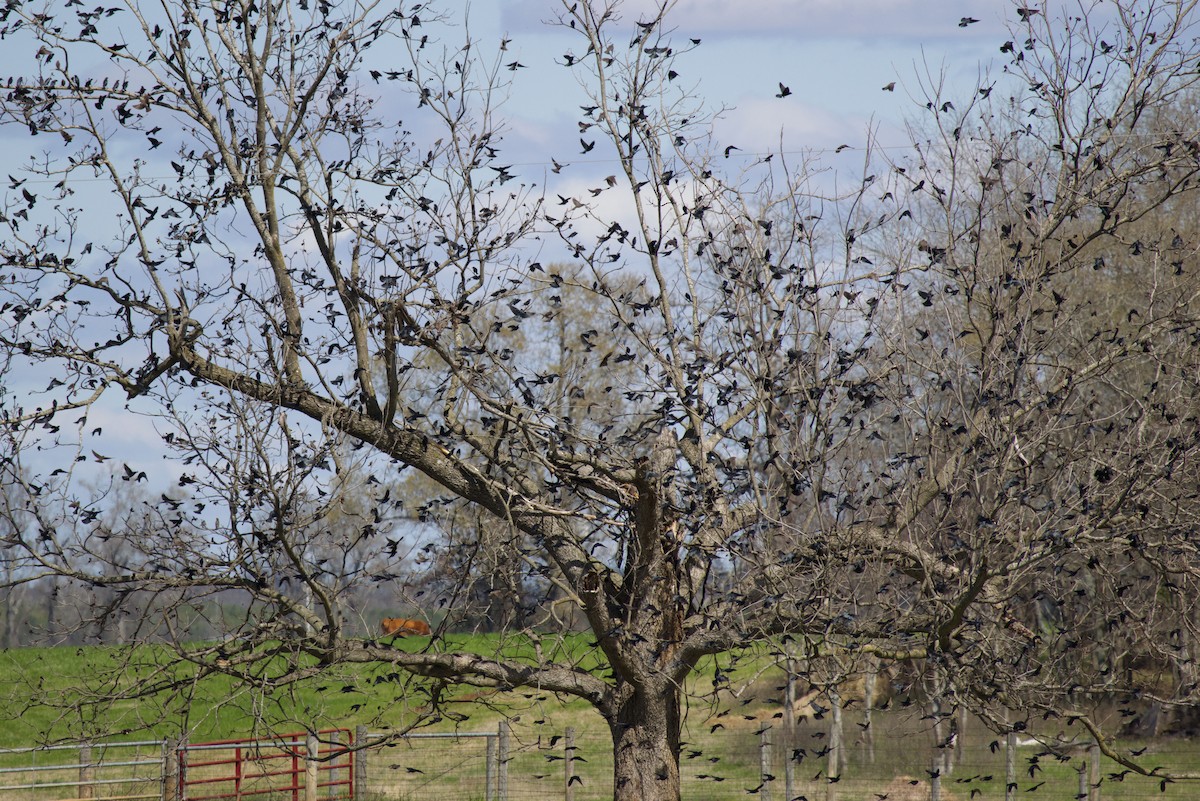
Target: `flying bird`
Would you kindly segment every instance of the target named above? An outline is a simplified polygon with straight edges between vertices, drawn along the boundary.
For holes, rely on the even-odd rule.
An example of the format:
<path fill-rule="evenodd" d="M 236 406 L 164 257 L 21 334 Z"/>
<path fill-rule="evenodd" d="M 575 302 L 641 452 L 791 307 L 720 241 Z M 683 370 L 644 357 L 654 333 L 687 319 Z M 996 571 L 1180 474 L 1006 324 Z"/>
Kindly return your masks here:
<path fill-rule="evenodd" d="M 780 91 L 776 95 L 777 98 L 782 98 L 787 96 L 791 94 L 792 90 L 781 82 L 778 83 Z"/>
<path fill-rule="evenodd" d="M 892 81 L 882 87 L 882 91 L 893 92 L 896 85 L 896 81 Z"/>
<path fill-rule="evenodd" d="M 957 27 L 965 28 L 972 24 L 979 22 L 979 20 L 975 18 L 963 16 L 960 20 Z"/>

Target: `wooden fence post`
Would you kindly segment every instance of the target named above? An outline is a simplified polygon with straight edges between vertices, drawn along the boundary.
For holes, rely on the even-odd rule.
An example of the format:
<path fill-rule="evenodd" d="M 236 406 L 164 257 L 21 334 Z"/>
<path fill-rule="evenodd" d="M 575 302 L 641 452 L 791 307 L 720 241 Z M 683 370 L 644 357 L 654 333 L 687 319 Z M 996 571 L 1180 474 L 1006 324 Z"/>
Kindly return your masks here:
<path fill-rule="evenodd" d="M 508 801 L 508 777 L 509 745 L 511 733 L 511 725 L 506 721 L 501 721 L 498 728 L 497 781 L 497 801 Z"/>
<path fill-rule="evenodd" d="M 932 720 L 932 747 L 930 757 L 930 801 L 940 801 L 941 785 L 941 778 L 946 766 L 946 750 L 947 742 L 944 731 L 940 688 L 935 685 L 933 689 L 933 696 L 930 700 L 929 714 Z M 931 683 L 937 680 L 932 678 Z"/>
<path fill-rule="evenodd" d="M 797 739 L 794 731 L 788 733 L 785 739 L 783 756 L 784 768 L 784 797 L 789 801 L 796 797 L 795 786 L 795 761 L 792 757 L 796 744 Z"/>
<path fill-rule="evenodd" d="M 305 801 L 318 801 L 318 771 L 319 741 L 315 733 L 308 733 L 305 742 Z"/>
<path fill-rule="evenodd" d="M 574 727 L 566 727 L 564 737 L 564 772 L 565 790 L 564 795 L 565 801 L 574 801 L 574 781 L 575 731 Z"/>
<path fill-rule="evenodd" d="M 878 678 L 878 665 L 874 659 L 869 659 L 867 669 L 864 678 L 863 723 L 863 737 L 867 752 L 867 760 L 871 763 L 875 763 L 875 744 L 874 731 L 872 727 L 872 715 L 875 702 L 875 697 Z"/>
<path fill-rule="evenodd" d="M 178 801 L 179 789 L 179 748 L 180 740 L 175 738 L 165 738 L 162 744 L 162 801 Z"/>
<path fill-rule="evenodd" d="M 1006 801 L 1015 801 L 1017 788 L 1016 781 L 1016 746 L 1017 736 L 1015 731 L 1009 731 L 1006 736 L 1005 777 L 1006 786 L 1005 795 Z"/>
<path fill-rule="evenodd" d="M 95 777 L 95 767 L 92 763 L 93 755 L 93 748 L 89 743 L 83 743 L 79 749 L 79 783 L 77 789 L 77 794 L 80 799 L 90 799 L 95 797 L 95 785 L 92 783 Z"/>
<path fill-rule="evenodd" d="M 353 767 L 353 783 L 352 790 L 354 799 L 365 799 L 367 795 L 367 780 L 368 752 L 365 746 L 368 741 L 368 731 L 365 725 L 360 724 L 355 727 L 354 736 L 354 749 L 352 753 Z"/>
<path fill-rule="evenodd" d="M 497 747 L 498 735 L 487 735 L 486 741 L 485 801 L 494 801 L 498 776 L 496 767 L 497 757 Z"/>
<path fill-rule="evenodd" d="M 1101 754 L 1099 746 L 1097 742 L 1093 741 L 1089 746 L 1088 750 L 1089 760 L 1089 784 L 1087 801 L 1100 801 L 1100 790 Z"/>
<path fill-rule="evenodd" d="M 785 661 L 786 680 L 784 690 L 784 707 L 783 712 L 784 734 L 783 740 L 784 750 L 784 790 L 785 799 L 790 799 L 794 797 L 794 765 L 789 753 L 796 743 L 796 717 L 795 713 L 796 695 L 797 671 L 798 666 L 795 657 L 788 655 Z"/>
<path fill-rule="evenodd" d="M 846 758 L 843 752 L 843 727 L 842 702 L 838 688 L 831 686 L 826 693 L 831 706 L 831 710 L 828 738 L 828 745 L 829 751 L 826 771 L 827 777 L 831 780 L 828 785 L 827 798 L 831 801 L 836 797 L 835 784 L 836 779 L 840 778 L 845 766 Z"/>
<path fill-rule="evenodd" d="M 344 780 L 341 774 L 343 759 L 348 752 L 349 743 L 343 741 L 343 732 L 335 729 L 330 735 L 329 764 L 328 781 L 332 787 L 340 787 L 339 782 Z M 347 777 L 350 781 L 350 785 L 352 790 L 352 775 Z"/>
<path fill-rule="evenodd" d="M 954 764 L 961 764 L 964 760 L 966 753 L 966 734 L 969 723 L 969 717 L 966 705 L 960 705 L 958 708 L 958 722 L 953 742 L 954 760 Z"/>
<path fill-rule="evenodd" d="M 759 798 L 763 801 L 772 801 L 772 785 L 774 777 L 771 771 L 772 766 L 770 732 L 770 726 L 765 726 L 759 731 L 760 741 L 760 793 Z"/>

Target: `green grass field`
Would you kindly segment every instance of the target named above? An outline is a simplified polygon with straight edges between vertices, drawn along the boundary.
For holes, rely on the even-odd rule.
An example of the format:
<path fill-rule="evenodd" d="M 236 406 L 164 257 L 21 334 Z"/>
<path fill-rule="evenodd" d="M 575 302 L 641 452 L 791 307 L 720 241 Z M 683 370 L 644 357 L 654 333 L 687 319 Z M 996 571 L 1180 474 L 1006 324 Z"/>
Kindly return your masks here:
<path fill-rule="evenodd" d="M 0 652 L 0 749 L 88 738 L 142 740 L 185 735 L 194 742 L 363 725 L 373 732 L 396 731 L 418 723 L 422 732 L 495 732 L 501 720 L 511 721 L 513 737 L 510 787 L 525 786 L 526 797 L 537 797 L 539 786 L 562 788 L 561 733 L 574 728 L 579 751 L 577 799 L 594 797 L 582 788 L 606 787 L 611 775 L 611 747 L 604 721 L 585 703 L 531 690 L 501 693 L 457 686 L 440 691 L 440 718 L 429 717 L 430 691 L 384 665 L 331 669 L 300 683 L 272 686 L 269 663 L 258 676 L 263 687 L 248 690 L 227 677 L 215 677 L 181 690 L 112 702 L 108 699 L 181 669 L 165 649 L 147 648 L 84 647 L 32 648 Z M 759 729 L 769 726 L 774 743 L 772 766 L 780 798 L 786 760 L 793 755 L 794 793 L 823 799 L 830 785 L 823 750 L 828 742 L 828 719 L 803 718 L 794 734 L 783 733 L 778 700 L 784 675 L 766 656 L 745 658 L 730 671 L 732 692 L 722 694 L 719 705 L 712 704 L 712 661 L 696 672 L 690 686 L 694 700 L 687 712 L 681 766 L 688 798 L 742 798 L 759 784 Z M 872 756 L 859 709 L 852 705 L 845 718 L 847 760 L 836 789 L 841 799 L 874 798 L 879 792 L 900 799 L 926 788 L 934 741 L 928 725 L 915 710 L 875 714 L 870 732 L 875 742 Z M 997 738 L 976 724 L 965 732 L 961 762 L 943 782 L 943 800 L 1004 798 L 1004 752 L 988 746 Z M 1019 797 L 1065 801 L 1076 797 L 1078 759 L 1063 761 L 1029 747 L 1017 753 Z M 1116 765 L 1102 764 L 1103 798 L 1130 801 L 1154 797 L 1178 799 L 1195 797 L 1200 787 L 1188 782 L 1167 785 L 1162 795 L 1157 781 L 1119 774 Z M 1169 739 L 1150 743 L 1122 742 L 1121 749 L 1145 749 L 1146 764 L 1178 773 L 1200 773 L 1200 752 L 1187 740 Z M 381 764 L 397 777 L 425 758 L 415 749 L 380 752 Z M 446 648 L 493 654 L 498 642 L 489 635 L 451 635 Z M 584 636 L 558 644 L 562 655 L 592 669 L 598 665 Z M 527 641 L 511 640 L 502 645 L 512 656 L 532 647 Z M 399 648 L 420 648 L 426 644 L 416 639 L 396 642 Z M 729 658 L 718 657 L 725 670 Z"/>
<path fill-rule="evenodd" d="M 254 686 L 245 686 L 231 677 L 215 675 L 196 683 L 127 700 L 111 700 L 171 678 L 190 675 L 194 668 L 178 664 L 172 652 L 158 646 L 61 647 L 0 650 L 0 748 L 100 737 L 157 739 L 185 735 L 194 742 L 239 737 L 272 730 L 292 731 L 316 728 L 367 726 L 374 730 L 395 730 L 415 725 L 436 730 L 494 729 L 502 718 L 540 717 L 554 710 L 572 717 L 590 711 L 586 703 L 530 691 L 502 693 L 459 686 L 439 689 L 440 720 L 430 715 L 431 699 L 429 687 L 386 665 L 358 665 L 327 668 L 314 677 L 293 683 L 278 682 L 279 667 L 267 660 L 253 669 Z M 532 657 L 533 645 L 525 638 L 508 638 L 501 643 L 494 635 L 448 635 L 438 650 L 496 654 L 512 657 Z M 545 657 L 569 661 L 592 671 L 600 665 L 584 635 L 544 643 Z M 394 647 L 411 650 L 428 646 L 426 639 L 396 639 Z"/>

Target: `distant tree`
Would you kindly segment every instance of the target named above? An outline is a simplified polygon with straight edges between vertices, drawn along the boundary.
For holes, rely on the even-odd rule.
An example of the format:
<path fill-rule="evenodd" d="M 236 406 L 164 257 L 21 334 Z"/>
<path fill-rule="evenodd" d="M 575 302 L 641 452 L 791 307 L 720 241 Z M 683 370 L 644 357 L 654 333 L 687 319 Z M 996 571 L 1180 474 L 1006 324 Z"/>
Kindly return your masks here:
<path fill-rule="evenodd" d="M 19 535 L 15 528 L 19 519 L 7 513 L 11 508 L 25 506 L 23 502 L 15 502 L 7 495 L 18 488 L 6 486 L 0 494 L 0 648 L 13 648 L 20 644 L 18 622 L 24 615 L 24 609 L 27 605 L 25 584 L 20 573 L 21 560 L 13 544 Z"/>
<path fill-rule="evenodd" d="M 228 6 L 173 0 L 162 7 L 44 13 L 13 4 L 0 11 L 6 43 L 27 47 L 35 70 L 7 83 L 0 118 L 41 137 L 3 201 L 2 343 L 9 377 L 50 376 L 43 400 L 6 398 L 6 434 L 22 444 L 4 470 L 29 493 L 35 527 L 6 534 L 18 565 L 117 592 L 176 593 L 180 604 L 237 594 L 244 616 L 219 643 L 174 645 L 201 675 L 224 672 L 259 690 L 362 662 L 421 677 L 433 706 L 446 683 L 541 690 L 586 699 L 613 733 L 616 799 L 678 799 L 683 685 L 701 658 L 758 643 L 792 643 L 823 671 L 864 661 L 921 663 L 942 695 L 1002 729 L 1013 714 L 1058 715 L 1100 737 L 1097 695 L 1117 690 L 1099 644 L 1065 633 L 1080 628 L 1171 640 L 1155 611 L 1196 594 L 1195 507 L 1180 472 L 1198 456 L 1194 241 L 1167 236 L 1162 211 L 1194 191 L 1200 144 L 1195 131 L 1145 125 L 1148 113 L 1178 101 L 1196 85 L 1193 2 L 1129 2 L 1058 17 L 1048 9 L 1019 9 L 1005 76 L 965 100 L 930 91 L 927 129 L 907 157 L 865 157 L 866 171 L 840 192 L 780 154 L 743 155 L 709 138 L 711 114 L 677 82 L 695 41 L 670 35 L 666 6 L 623 24 L 616 3 L 565 2 L 558 18 L 580 41 L 564 58 L 593 97 L 579 122 L 583 150 L 616 166 L 577 197 L 548 197 L 505 159 L 496 99 L 521 65 L 504 54 L 486 62 L 480 42 L 439 45 L 440 20 L 427 8 L 292 3 Z M 419 528 L 471 508 L 498 518 L 493 531 L 472 520 L 444 563 L 459 572 L 499 541 L 530 583 L 574 607 L 590 629 L 603 673 L 549 657 L 405 650 L 349 635 L 351 587 L 395 580 Z M 129 411 L 151 415 L 180 459 L 172 465 L 190 496 L 161 498 L 162 530 L 126 539 L 138 558 L 118 560 L 92 547 L 104 499 L 77 497 L 71 466 L 92 458 L 87 413 L 123 390 Z M 1102 253 L 1118 251 L 1143 281 L 1140 302 L 1119 318 L 1089 284 Z M 441 489 L 410 510 L 386 490 L 411 469 Z M 1175 704 L 1195 702 L 1195 684 L 1141 688 Z M 140 693 L 194 679 L 165 664 Z M 573 269 L 550 268 L 531 253 L 560 244 Z M 113 72 L 96 80 L 77 71 L 98 55 Z M 1101 749 L 1134 770 L 1148 770 L 1101 738 Z M 565 323 L 581 307 L 598 322 L 584 331 Z M 1195 638 L 1194 620 L 1173 614 L 1180 637 Z M 333 513 L 357 515 L 354 526 L 328 526 Z M 92 197 L 99 176 L 111 194 Z"/>

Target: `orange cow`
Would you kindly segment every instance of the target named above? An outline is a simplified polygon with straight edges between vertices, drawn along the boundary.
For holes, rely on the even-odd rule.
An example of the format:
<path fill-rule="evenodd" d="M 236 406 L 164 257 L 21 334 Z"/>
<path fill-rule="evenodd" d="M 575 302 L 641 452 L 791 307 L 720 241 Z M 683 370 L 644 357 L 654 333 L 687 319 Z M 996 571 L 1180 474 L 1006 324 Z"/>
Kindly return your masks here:
<path fill-rule="evenodd" d="M 384 636 L 403 636 L 414 635 L 427 636 L 431 634 L 431 627 L 423 621 L 419 620 L 399 618 L 384 618 L 381 622 L 382 631 Z"/>

